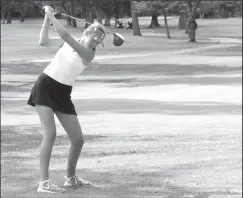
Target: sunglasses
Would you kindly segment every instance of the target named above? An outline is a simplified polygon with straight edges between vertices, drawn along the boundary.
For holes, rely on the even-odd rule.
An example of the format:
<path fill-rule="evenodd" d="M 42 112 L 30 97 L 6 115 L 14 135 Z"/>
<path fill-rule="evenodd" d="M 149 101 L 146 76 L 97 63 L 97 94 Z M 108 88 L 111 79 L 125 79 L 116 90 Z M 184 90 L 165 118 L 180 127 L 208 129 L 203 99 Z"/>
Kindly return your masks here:
<path fill-rule="evenodd" d="M 99 29 L 97 28 L 95 28 L 93 37 L 95 41 L 96 40 L 100 42 L 104 40 L 103 39 L 105 38 L 105 33 Z"/>
<path fill-rule="evenodd" d="M 99 28 L 93 27 L 92 28 L 91 27 L 89 31 L 91 34 L 91 31 L 93 35 L 93 39 L 99 42 L 102 42 L 105 37 L 105 35 L 104 31 Z"/>

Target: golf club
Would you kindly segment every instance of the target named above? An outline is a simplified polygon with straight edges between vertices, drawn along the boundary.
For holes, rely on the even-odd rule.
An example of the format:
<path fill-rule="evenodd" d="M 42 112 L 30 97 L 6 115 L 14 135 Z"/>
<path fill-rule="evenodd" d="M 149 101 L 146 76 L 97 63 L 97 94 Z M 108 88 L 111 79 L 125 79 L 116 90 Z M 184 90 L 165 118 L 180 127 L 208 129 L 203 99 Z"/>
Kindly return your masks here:
<path fill-rule="evenodd" d="M 110 33 L 114 35 L 113 42 L 114 45 L 117 46 L 121 46 L 124 42 L 124 38 L 121 34 L 117 33 L 107 30 L 105 31 L 108 33 Z M 58 12 L 60 14 L 65 17 L 67 17 L 77 20 L 85 21 L 86 20 L 82 19 L 69 15 L 64 13 Z M 91 24 L 89 25 L 93 24 L 86 21 L 86 23 Z"/>

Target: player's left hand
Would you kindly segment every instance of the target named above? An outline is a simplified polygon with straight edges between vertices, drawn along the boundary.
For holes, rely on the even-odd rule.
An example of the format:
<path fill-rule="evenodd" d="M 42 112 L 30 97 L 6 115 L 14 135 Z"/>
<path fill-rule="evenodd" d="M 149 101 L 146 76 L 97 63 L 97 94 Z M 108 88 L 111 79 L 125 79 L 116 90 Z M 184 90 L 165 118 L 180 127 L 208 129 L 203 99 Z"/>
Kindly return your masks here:
<path fill-rule="evenodd" d="M 55 11 L 51 6 L 47 5 L 43 7 L 43 8 L 46 14 L 47 13 L 53 13 L 54 15 Z"/>

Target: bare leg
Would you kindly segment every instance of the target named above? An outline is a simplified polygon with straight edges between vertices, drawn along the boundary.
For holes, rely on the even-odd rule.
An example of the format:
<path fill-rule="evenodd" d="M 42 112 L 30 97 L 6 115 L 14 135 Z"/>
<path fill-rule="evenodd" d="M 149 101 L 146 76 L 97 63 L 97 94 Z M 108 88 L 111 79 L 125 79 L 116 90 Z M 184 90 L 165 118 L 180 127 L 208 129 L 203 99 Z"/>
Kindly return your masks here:
<path fill-rule="evenodd" d="M 49 166 L 51 155 L 52 150 L 53 146 L 56 136 L 56 127 L 55 123 L 54 114 L 51 108 L 45 106 L 37 105 L 36 104 L 36 109 L 38 113 L 44 132 L 43 137 L 43 139 L 41 143 L 40 154 L 40 177 L 41 181 L 45 181 L 49 179 Z"/>
<path fill-rule="evenodd" d="M 76 115 L 65 114 L 60 112 L 55 112 L 57 117 L 67 133 L 69 137 L 71 142 L 71 146 L 70 146 L 68 159 L 67 168 L 67 177 L 72 177 L 75 175 L 77 162 L 79 158 L 84 142 L 84 140 L 80 124 Z"/>

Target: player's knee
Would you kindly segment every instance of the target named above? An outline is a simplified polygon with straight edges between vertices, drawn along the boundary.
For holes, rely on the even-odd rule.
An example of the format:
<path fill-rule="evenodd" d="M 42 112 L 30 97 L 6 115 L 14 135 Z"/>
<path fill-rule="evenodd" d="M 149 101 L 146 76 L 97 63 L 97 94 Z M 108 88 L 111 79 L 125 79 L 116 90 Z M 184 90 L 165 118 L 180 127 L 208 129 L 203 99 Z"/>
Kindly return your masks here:
<path fill-rule="evenodd" d="M 49 140 L 54 141 L 56 138 L 56 129 L 52 128 L 54 129 L 50 129 L 46 130 L 45 131 L 44 137 L 45 135 Z"/>
<path fill-rule="evenodd" d="M 81 148 L 83 147 L 84 143 L 84 138 L 82 134 L 79 139 L 79 144 Z"/>
<path fill-rule="evenodd" d="M 84 144 L 84 139 L 83 135 L 81 135 L 77 137 L 72 141 L 72 145 L 73 144 L 77 147 L 82 148 Z"/>
<path fill-rule="evenodd" d="M 57 139 L 56 138 L 56 130 L 52 130 L 51 132 L 50 130 L 50 135 L 53 140 Z"/>

